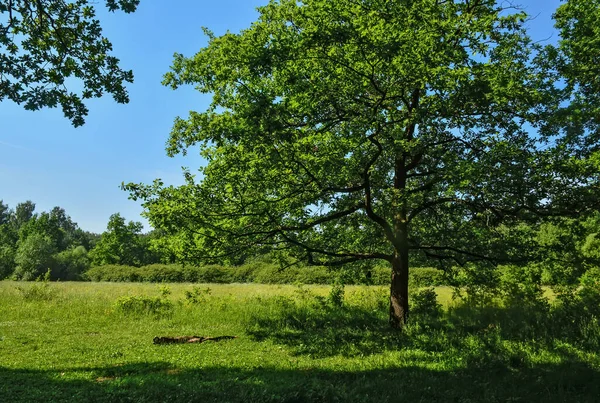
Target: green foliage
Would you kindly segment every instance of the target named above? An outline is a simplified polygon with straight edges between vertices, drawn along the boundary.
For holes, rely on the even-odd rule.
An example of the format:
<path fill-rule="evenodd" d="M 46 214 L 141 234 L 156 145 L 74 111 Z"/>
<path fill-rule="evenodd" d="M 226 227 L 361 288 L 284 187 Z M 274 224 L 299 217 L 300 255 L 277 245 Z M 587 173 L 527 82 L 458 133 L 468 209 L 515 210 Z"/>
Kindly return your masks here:
<path fill-rule="evenodd" d="M 315 266 L 293 267 L 282 269 L 274 264 L 254 262 L 238 266 L 224 266 L 216 265 L 198 266 L 170 264 L 156 264 L 139 267 L 120 265 L 106 265 L 93 267 L 82 275 L 83 279 L 93 281 L 128 282 L 183 282 L 206 283 L 246 283 L 277 284 L 331 284 L 339 280 L 339 274 L 324 267 Z M 443 285 L 448 284 L 444 272 L 431 268 L 414 268 L 410 274 L 410 284 L 415 287 L 422 287 Z M 384 285 L 389 282 L 390 268 L 374 268 L 372 278 L 368 280 L 359 275 L 347 275 L 344 279 L 344 284 L 365 284 Z"/>
<path fill-rule="evenodd" d="M 3 203 L 3 200 L 0 200 L 0 226 L 1 226 L 5 224 L 9 221 L 10 215 L 10 211 L 8 205 Z"/>
<path fill-rule="evenodd" d="M 454 287 L 455 296 L 461 298 L 469 304 L 475 306 L 483 306 L 492 304 L 494 300 L 498 295 L 498 286 L 500 278 L 500 273 L 495 266 L 486 264 L 482 265 L 471 264 L 454 268 L 448 274 L 451 279 L 451 283 Z"/>
<path fill-rule="evenodd" d="M 505 266 L 501 272 L 499 287 L 509 305 L 515 305 L 536 304 L 544 300 L 543 290 L 541 284 L 542 269 L 537 265 L 530 265 L 525 267 L 513 266 Z"/>
<path fill-rule="evenodd" d="M 560 31 L 561 39 L 559 47 L 562 52 L 556 57 L 559 70 L 564 76 L 567 89 L 575 93 L 572 104 L 568 110 L 570 117 L 566 119 L 570 133 L 579 133 L 583 131 L 597 132 L 599 123 L 596 118 L 599 111 L 599 97 L 600 84 L 597 79 L 600 74 L 600 69 L 596 56 L 600 51 L 600 43 L 598 39 L 600 35 L 600 3 L 596 0 L 567 0 L 557 10 L 555 14 L 556 26 Z"/>
<path fill-rule="evenodd" d="M 332 287 L 328 295 L 327 299 L 330 304 L 335 307 L 340 307 L 344 305 L 345 288 L 343 283 L 337 280 Z"/>
<path fill-rule="evenodd" d="M 169 286 L 167 285 L 161 285 L 159 286 L 158 287 L 158 292 L 162 298 L 166 298 L 173 293 L 173 292 Z"/>
<path fill-rule="evenodd" d="M 184 271 L 181 266 L 177 265 L 152 264 L 136 269 L 131 267 L 127 268 L 138 273 L 141 279 L 137 281 L 158 282 L 164 282 L 166 283 L 190 281 L 186 277 Z M 115 280 L 107 280 L 111 282 Z"/>
<path fill-rule="evenodd" d="M 172 294 L 172 292 L 171 288 L 167 285 L 163 285 L 159 286 L 159 293 L 162 298 L 167 298 L 168 296 Z"/>
<path fill-rule="evenodd" d="M 49 237 L 52 241 L 54 246 L 57 251 L 63 251 L 67 249 L 71 246 L 79 245 L 83 241 L 81 238 L 81 231 L 61 207 L 55 207 L 49 212 L 44 212 L 34 215 L 25 222 L 19 229 L 19 239 L 25 239 L 30 235 L 36 233 Z"/>
<path fill-rule="evenodd" d="M 209 283 L 230 283 L 232 278 L 231 273 L 236 269 L 217 265 L 209 265 L 207 266 L 202 266 L 197 268 L 198 277 L 198 281 Z"/>
<path fill-rule="evenodd" d="M 36 279 L 35 283 L 28 286 L 17 286 L 16 288 L 24 300 L 31 302 L 40 302 L 47 301 L 51 300 L 55 298 L 57 294 L 57 290 L 50 285 L 51 272 L 52 271 L 48 270 L 43 277 L 41 276 Z"/>
<path fill-rule="evenodd" d="M 134 282 L 143 281 L 138 268 L 129 266 L 119 265 L 106 265 L 102 266 L 93 267 L 83 274 L 83 278 L 87 280 L 94 281 L 123 282 L 125 281 Z"/>
<path fill-rule="evenodd" d="M 34 3 L 27 0 L 1 0 L 0 5 L 0 101 L 7 99 L 24 106 L 27 110 L 37 110 L 43 107 L 61 106 L 64 114 L 76 126 L 82 125 L 88 112 L 83 100 L 102 96 L 105 92 L 111 94 L 117 102 L 126 103 L 129 99 L 123 83 L 133 82 L 132 72 L 123 70 L 118 66 L 119 60 L 110 54 L 113 46 L 103 35 L 99 23 L 95 16 L 94 3 L 87 0 L 70 1 L 52 0 L 38 0 Z M 126 12 L 134 12 L 140 0 L 106 0 L 107 8 L 112 11 L 120 9 Z M 66 84 L 74 79 L 79 82 L 80 94 L 68 89 Z"/>
<path fill-rule="evenodd" d="M 36 204 L 29 200 L 21 203 L 18 203 L 12 215 L 11 220 L 15 228 L 19 230 L 28 222 L 34 217 L 35 205 Z"/>
<path fill-rule="evenodd" d="M 127 315 L 153 315 L 159 317 L 169 316 L 172 312 L 173 306 L 172 302 L 166 299 L 162 295 L 161 297 L 139 296 L 126 296 L 118 298 L 115 304 L 117 311 Z"/>
<path fill-rule="evenodd" d="M 600 346 L 600 272 L 598 268 L 592 268 L 581 277 L 579 286 L 563 287 L 559 287 L 555 289 L 558 303 L 556 307 L 553 311 L 553 324 L 556 329 L 556 333 L 565 337 L 578 338 L 582 345 L 593 348 Z"/>
<path fill-rule="evenodd" d="M 556 19 L 565 41 L 544 47 L 533 42 L 527 33 L 527 13 L 499 2 L 437 1 L 357 2 L 353 0 L 310 0 L 302 1 L 272 1 L 259 9 L 259 17 L 248 29 L 218 36 L 208 32 L 208 45 L 190 58 L 177 53 L 163 83 L 175 89 L 186 84 L 213 96 L 206 111 L 192 111 L 187 118 L 177 118 L 166 146 L 170 156 L 197 146 L 208 163 L 197 175 L 185 169 L 183 186 L 165 186 L 159 179 L 151 185 L 126 184 L 132 198 L 143 200 L 148 221 L 166 235 L 179 262 L 222 262 L 224 257 L 253 255 L 269 247 L 275 252 L 316 265 L 336 265 L 377 260 L 395 263 L 395 274 L 406 273 L 410 261 L 434 259 L 470 267 L 463 275 L 469 298 L 482 300 L 499 277 L 480 263 L 527 262 L 540 256 L 534 233 L 541 217 L 578 216 L 598 208 L 600 155 L 597 151 L 598 102 L 591 102 L 584 95 L 597 87 L 597 66 L 588 55 L 579 63 L 574 56 L 599 47 L 592 28 L 600 11 L 598 1 L 570 0 L 558 9 Z M 398 325 L 404 319 L 408 294 L 391 305 Z M 394 283 L 391 297 L 406 293 L 406 284 Z M 587 16 L 585 4 L 592 8 Z"/>
<path fill-rule="evenodd" d="M 543 223 L 537 232 L 536 237 L 536 241 L 540 246 L 540 254 L 539 263 L 543 268 L 544 283 L 566 285 L 575 283 L 580 275 L 583 273 L 586 259 L 582 250 L 582 238 L 586 237 L 585 219 L 576 220 L 572 219 L 556 219 L 552 221 Z"/>
<path fill-rule="evenodd" d="M 205 303 L 207 299 L 211 294 L 211 288 L 205 288 L 205 289 L 198 287 L 194 286 L 191 291 L 187 290 L 184 291 L 185 299 L 186 304 L 201 304 Z"/>
<path fill-rule="evenodd" d="M 592 268 L 583 275 L 580 280 L 580 288 L 577 293 L 577 297 L 580 298 L 584 307 L 584 311 L 591 317 L 600 318 L 600 268 Z"/>
<path fill-rule="evenodd" d="M 13 272 L 15 267 L 15 263 L 14 258 L 15 260 L 16 251 L 12 247 L 8 245 L 4 245 L 0 244 L 0 280 L 7 278 L 11 276 Z"/>
<path fill-rule="evenodd" d="M 251 271 L 248 276 L 249 281 L 258 283 L 269 284 L 291 284 L 295 283 L 306 284 L 326 284 L 331 283 L 334 277 L 333 273 L 325 268 L 316 266 L 306 267 L 294 266 L 283 269 L 276 264 L 270 263 L 251 263 L 247 266 Z"/>
<path fill-rule="evenodd" d="M 139 266 L 145 262 L 145 258 L 146 250 L 140 237 L 141 232 L 143 227 L 141 223 L 131 221 L 127 224 L 121 215 L 117 213 L 111 216 L 107 225 L 107 231 L 103 233 L 100 240 L 90 254 L 93 265 L 112 265 L 117 264 Z"/>
<path fill-rule="evenodd" d="M 437 300 L 437 294 L 434 288 L 429 287 L 418 291 L 412 295 L 411 304 L 411 315 L 417 316 L 419 324 L 427 320 L 438 319 L 443 313 L 441 304 Z"/>
<path fill-rule="evenodd" d="M 14 210 L 9 209 L 0 202 L 3 207 L 4 217 L 0 226 L 0 278 L 6 277 L 14 273 L 14 277 L 31 280 L 49 268 L 52 268 L 52 279 L 71 280 L 79 279 L 82 272 L 89 268 L 89 260 L 87 256 L 87 249 L 91 244 L 92 235 L 81 230 L 71 219 L 61 207 L 55 207 L 49 212 L 35 213 L 35 203 L 28 201 L 23 203 L 19 203 Z"/>
<path fill-rule="evenodd" d="M 34 232 L 21 242 L 18 247 L 15 258 L 15 262 L 17 266 L 14 275 L 17 279 L 26 280 L 32 280 L 38 277 L 54 266 L 54 262 L 53 255 L 56 250 L 53 242 L 51 238 Z"/>
<path fill-rule="evenodd" d="M 54 256 L 54 266 L 53 279 L 68 280 L 80 280 L 82 275 L 90 266 L 90 262 L 87 250 L 82 246 L 78 246 L 78 247 L 60 252 Z"/>
<path fill-rule="evenodd" d="M 444 271 L 433 268 L 424 268 L 416 267 L 412 268 L 409 274 L 409 285 L 416 288 L 425 287 L 445 285 L 449 284 L 445 274 Z M 381 285 L 385 284 L 385 282 L 380 282 Z"/>
<path fill-rule="evenodd" d="M 590 269 L 583 274 L 580 279 L 580 283 L 583 288 L 592 290 L 595 289 L 600 293 L 600 268 L 595 267 Z"/>

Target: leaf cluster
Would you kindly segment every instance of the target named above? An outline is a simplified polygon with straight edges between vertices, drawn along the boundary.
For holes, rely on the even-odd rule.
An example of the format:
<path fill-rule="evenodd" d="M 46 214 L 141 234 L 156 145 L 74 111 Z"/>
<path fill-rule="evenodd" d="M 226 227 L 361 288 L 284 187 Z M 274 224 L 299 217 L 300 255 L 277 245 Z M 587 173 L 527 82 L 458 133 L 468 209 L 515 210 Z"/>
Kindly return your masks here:
<path fill-rule="evenodd" d="M 127 103 L 129 99 L 124 84 L 133 82 L 133 75 L 131 71 L 121 69 L 118 59 L 111 55 L 112 45 L 102 34 L 100 23 L 96 16 L 93 2 L 86 0 L 65 1 L 61 0 L 1 0 L 0 5 L 0 101 L 6 99 L 22 105 L 28 110 L 37 110 L 43 107 L 61 107 L 65 116 L 77 127 L 83 124 L 88 111 L 84 101 L 108 93 L 119 103 Z M 106 0 L 106 6 L 111 11 L 122 10 L 128 13 L 135 11 L 140 0 Z M 76 92 L 68 88 L 79 87 L 82 91 Z"/>

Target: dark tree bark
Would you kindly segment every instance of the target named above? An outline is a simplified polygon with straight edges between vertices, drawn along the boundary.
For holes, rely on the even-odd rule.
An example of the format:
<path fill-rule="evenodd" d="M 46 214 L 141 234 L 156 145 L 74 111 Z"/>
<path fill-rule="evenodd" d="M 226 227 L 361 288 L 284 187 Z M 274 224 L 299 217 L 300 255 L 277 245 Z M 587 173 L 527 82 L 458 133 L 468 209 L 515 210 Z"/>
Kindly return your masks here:
<path fill-rule="evenodd" d="M 409 270 L 408 251 L 404 253 L 395 255 L 392 264 L 392 269 L 390 293 L 390 311 L 389 322 L 392 328 L 402 329 L 407 322 L 409 313 L 408 286 L 408 274 Z"/>

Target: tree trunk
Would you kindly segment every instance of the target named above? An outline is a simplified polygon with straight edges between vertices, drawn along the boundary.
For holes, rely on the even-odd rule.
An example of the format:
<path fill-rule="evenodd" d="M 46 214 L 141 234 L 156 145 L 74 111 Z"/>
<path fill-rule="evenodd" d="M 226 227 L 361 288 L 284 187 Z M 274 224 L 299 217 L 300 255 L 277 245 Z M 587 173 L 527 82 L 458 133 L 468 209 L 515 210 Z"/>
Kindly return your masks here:
<path fill-rule="evenodd" d="M 390 311 L 389 322 L 392 327 L 398 329 L 402 329 L 408 320 L 409 309 L 408 300 L 408 274 L 409 270 L 408 249 L 407 247 L 404 253 L 396 253 L 392 262 L 392 269 L 390 295 Z"/>
<path fill-rule="evenodd" d="M 392 269 L 390 293 L 390 314 L 389 321 L 392 328 L 402 329 L 407 322 L 409 313 L 408 284 L 409 265 L 408 218 L 408 202 L 404 192 L 407 188 L 407 172 L 419 164 L 421 156 L 415 156 L 411 157 L 406 149 L 399 147 L 396 151 L 394 171 L 394 189 L 398 191 L 392 204 L 395 210 L 394 221 L 394 230 L 395 236 L 393 241 L 394 249 L 394 255 L 392 261 Z M 412 120 L 406 127 L 404 139 L 409 142 L 413 140 L 417 124 Z M 418 105 L 421 88 L 417 88 L 412 92 L 411 103 L 408 107 L 409 115 Z M 410 158 L 410 164 L 406 160 Z"/>

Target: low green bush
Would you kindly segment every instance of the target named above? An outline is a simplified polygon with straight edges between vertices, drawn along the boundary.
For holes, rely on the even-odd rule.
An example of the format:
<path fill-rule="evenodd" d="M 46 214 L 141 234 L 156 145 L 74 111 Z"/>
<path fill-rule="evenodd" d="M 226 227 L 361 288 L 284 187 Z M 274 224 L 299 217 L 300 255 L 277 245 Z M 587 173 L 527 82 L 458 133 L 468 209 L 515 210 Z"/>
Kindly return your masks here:
<path fill-rule="evenodd" d="M 343 306 L 344 302 L 345 291 L 344 284 L 338 282 L 333 285 L 328 295 L 327 300 L 332 306 L 340 307 Z"/>
<path fill-rule="evenodd" d="M 180 266 L 176 265 L 157 264 L 154 264 L 141 267 L 137 270 L 142 281 L 149 282 L 184 282 L 184 274 Z"/>
<path fill-rule="evenodd" d="M 156 264 L 139 267 L 116 265 L 97 266 L 90 269 L 83 275 L 83 279 L 90 281 L 125 282 L 150 282 L 157 283 L 166 282 L 173 283 L 180 282 L 203 283 L 250 283 L 273 284 L 333 284 L 339 277 L 339 273 L 326 267 L 318 266 L 294 266 L 282 269 L 276 264 L 267 262 L 255 261 L 244 265 L 236 266 L 224 266 L 216 265 L 198 266 L 171 264 Z M 381 266 L 376 266 L 366 272 L 361 270 L 349 271 L 344 274 L 344 284 L 349 285 L 358 284 L 381 285 L 389 284 L 391 272 L 389 267 Z M 411 268 L 409 277 L 411 287 L 421 287 L 445 285 L 446 281 L 443 271 L 431 268 Z"/>
<path fill-rule="evenodd" d="M 49 269 L 44 276 L 41 276 L 36 279 L 35 283 L 24 287 L 18 286 L 16 288 L 24 300 L 32 302 L 39 301 L 48 301 L 53 299 L 57 295 L 57 291 L 50 284 L 51 273 Z"/>
<path fill-rule="evenodd" d="M 236 269 L 232 268 L 218 265 L 209 265 L 207 266 L 202 266 L 198 268 L 199 274 L 198 282 L 207 283 L 232 283 L 232 271 Z"/>
<path fill-rule="evenodd" d="M 94 281 L 121 282 L 138 282 L 143 280 L 140 274 L 140 269 L 132 266 L 118 265 L 104 265 L 94 267 L 85 272 L 82 277 L 87 280 Z"/>
<path fill-rule="evenodd" d="M 118 311 L 126 315 L 138 315 L 147 314 L 161 316 L 169 314 L 172 310 L 173 306 L 172 302 L 162 297 L 138 296 L 126 296 L 118 298 L 114 305 Z"/>
<path fill-rule="evenodd" d="M 433 268 L 412 268 L 409 272 L 409 286 L 420 287 L 439 286 L 447 284 L 444 272 L 440 270 Z"/>
<path fill-rule="evenodd" d="M 325 267 L 319 266 L 307 266 L 309 267 L 298 268 L 296 276 L 296 281 L 303 284 L 331 284 L 333 281 L 334 283 L 335 273 Z"/>
<path fill-rule="evenodd" d="M 199 287 L 193 287 L 192 290 L 186 290 L 184 293 L 185 297 L 185 301 L 188 305 L 204 303 L 211 294 L 211 289 L 209 288 L 203 289 Z"/>
<path fill-rule="evenodd" d="M 291 267 L 284 269 L 282 269 L 278 266 L 274 264 L 264 263 L 251 263 L 252 273 L 251 278 L 253 283 L 272 284 L 301 283 L 307 283 L 298 278 L 299 270 L 297 267 Z M 306 280 L 306 274 L 303 279 Z"/>
<path fill-rule="evenodd" d="M 437 294 L 433 288 L 427 288 L 420 290 L 413 294 L 410 300 L 410 314 L 417 317 L 417 321 L 424 322 L 438 319 L 443 313 L 442 307 L 437 300 Z"/>

